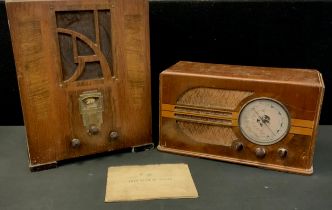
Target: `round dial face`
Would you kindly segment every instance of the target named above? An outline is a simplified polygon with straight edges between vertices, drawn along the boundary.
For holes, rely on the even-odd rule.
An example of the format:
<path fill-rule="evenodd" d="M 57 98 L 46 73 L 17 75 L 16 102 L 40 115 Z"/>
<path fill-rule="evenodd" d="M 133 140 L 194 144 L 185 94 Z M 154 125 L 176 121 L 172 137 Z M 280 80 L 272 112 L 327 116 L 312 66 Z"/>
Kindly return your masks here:
<path fill-rule="evenodd" d="M 287 134 L 289 130 L 290 124 L 290 118 L 287 109 L 279 102 L 275 100 L 268 98 L 258 98 L 251 101 L 244 105 L 240 113 L 239 118 L 239 126 L 242 133 L 248 140 L 254 143 L 261 145 L 270 145 L 276 143 L 284 138 Z"/>

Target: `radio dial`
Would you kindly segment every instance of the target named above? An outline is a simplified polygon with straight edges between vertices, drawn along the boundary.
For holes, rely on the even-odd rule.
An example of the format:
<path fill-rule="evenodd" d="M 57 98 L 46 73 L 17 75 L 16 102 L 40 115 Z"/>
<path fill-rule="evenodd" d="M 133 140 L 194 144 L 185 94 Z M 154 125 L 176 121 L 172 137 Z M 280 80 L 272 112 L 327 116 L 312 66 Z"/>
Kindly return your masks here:
<path fill-rule="evenodd" d="M 242 133 L 246 138 L 253 143 L 260 145 L 271 145 L 276 143 L 282 140 L 287 134 L 289 130 L 290 124 L 290 118 L 288 112 L 286 108 L 282 103 L 270 98 L 258 98 L 251 101 L 244 105 L 240 113 L 239 118 L 239 126 Z"/>

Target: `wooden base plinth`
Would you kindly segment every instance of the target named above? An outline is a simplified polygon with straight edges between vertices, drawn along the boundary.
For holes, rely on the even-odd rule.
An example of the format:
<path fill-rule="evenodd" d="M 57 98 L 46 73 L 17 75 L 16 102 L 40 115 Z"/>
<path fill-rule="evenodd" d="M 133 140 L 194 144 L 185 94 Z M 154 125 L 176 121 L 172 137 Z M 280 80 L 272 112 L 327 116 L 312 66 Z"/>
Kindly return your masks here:
<path fill-rule="evenodd" d="M 170 148 L 167 148 L 159 145 L 157 148 L 160 151 L 178 154 L 191 156 L 196 157 L 200 157 L 210 159 L 225 161 L 235 163 L 253 166 L 261 168 L 277 170 L 278 171 L 294 173 L 305 175 L 309 175 L 313 174 L 313 167 L 312 167 L 308 169 L 297 168 L 279 165 L 272 164 L 262 163 L 246 160 L 239 159 L 228 157 L 214 155 L 196 152 L 182 150 Z"/>

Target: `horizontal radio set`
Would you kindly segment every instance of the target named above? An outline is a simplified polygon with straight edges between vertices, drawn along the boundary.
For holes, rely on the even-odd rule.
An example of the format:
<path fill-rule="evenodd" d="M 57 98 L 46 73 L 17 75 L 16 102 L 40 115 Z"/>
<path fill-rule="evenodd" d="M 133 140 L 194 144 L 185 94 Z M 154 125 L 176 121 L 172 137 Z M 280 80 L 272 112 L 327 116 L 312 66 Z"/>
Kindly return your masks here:
<path fill-rule="evenodd" d="M 148 0 L 99 0 L 95 1 L 83 0 L 46 0 L 41 2 L 33 0 L 16 1 L 8 0 L 6 5 L 26 130 L 31 171 L 56 166 L 58 161 L 93 154 L 128 148 L 153 147 L 151 133 L 151 101 Z M 324 85 L 321 74 L 314 70 L 240 66 L 187 62 L 181 61 L 160 74 L 159 150 L 169 152 L 232 162 L 294 173 L 311 174 L 314 150 L 324 90 Z"/>
<path fill-rule="evenodd" d="M 256 67 L 186 62 L 180 62 L 161 73 L 160 78 L 160 139 L 159 150 L 244 164 L 296 173 L 309 174 L 313 172 L 312 163 L 317 130 L 324 90 L 324 85 L 320 72 L 313 70 Z"/>

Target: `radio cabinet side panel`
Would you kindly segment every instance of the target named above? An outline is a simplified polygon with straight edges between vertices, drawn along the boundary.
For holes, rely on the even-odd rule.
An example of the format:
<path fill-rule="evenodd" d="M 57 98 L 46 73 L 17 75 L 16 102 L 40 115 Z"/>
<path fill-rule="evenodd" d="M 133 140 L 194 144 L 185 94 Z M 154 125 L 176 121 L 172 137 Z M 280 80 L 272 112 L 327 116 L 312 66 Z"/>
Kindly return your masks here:
<path fill-rule="evenodd" d="M 47 3 L 17 2 L 10 2 L 6 4 L 10 28 L 18 81 L 19 85 L 22 106 L 27 135 L 30 162 L 31 166 L 51 163 L 57 161 L 57 148 L 59 141 L 69 134 L 69 124 L 65 116 L 68 112 L 65 99 L 60 92 L 55 86 L 58 78 L 53 74 L 57 66 L 57 62 L 53 58 L 55 46 L 53 45 L 54 35 L 50 29 L 52 22 L 50 18 L 49 7 Z"/>
<path fill-rule="evenodd" d="M 322 75 L 319 71 L 317 71 L 317 75 L 319 82 L 318 86 L 316 87 L 318 90 L 319 91 L 317 103 L 315 114 L 316 114 L 315 119 L 314 131 L 312 136 L 311 153 L 311 157 L 309 161 L 310 164 L 313 165 L 313 161 L 314 157 L 316 144 L 319 127 L 321 112 L 322 107 L 324 98 L 325 90 L 325 86 L 324 81 Z"/>
<path fill-rule="evenodd" d="M 120 61 L 118 66 L 119 80 L 121 87 L 119 91 L 119 106 L 121 110 L 122 125 L 122 134 L 127 145 L 138 145 L 152 142 L 152 130 L 151 95 L 150 61 L 149 30 L 149 5 L 147 0 L 116 0 L 118 6 L 121 17 L 120 24 L 121 22 L 121 30 L 115 33 L 118 33 L 116 42 L 120 43 L 115 50 L 121 52 L 116 59 Z"/>

